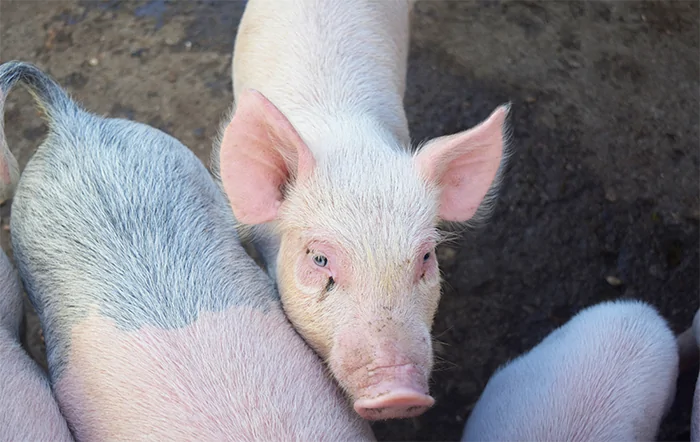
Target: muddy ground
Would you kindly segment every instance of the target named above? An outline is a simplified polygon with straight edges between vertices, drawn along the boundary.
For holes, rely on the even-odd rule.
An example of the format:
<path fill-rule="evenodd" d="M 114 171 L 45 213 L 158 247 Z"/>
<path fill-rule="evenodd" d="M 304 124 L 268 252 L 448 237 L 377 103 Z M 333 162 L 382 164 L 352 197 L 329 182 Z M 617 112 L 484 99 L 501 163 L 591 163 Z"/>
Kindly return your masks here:
<path fill-rule="evenodd" d="M 435 327 L 439 365 L 432 379 L 437 405 L 421 418 L 374 425 L 380 440 L 456 440 L 466 418 L 495 367 L 526 350 L 582 308 L 606 299 L 636 297 L 656 305 L 678 333 L 688 325 L 698 305 L 700 200 L 699 196 L 698 3 L 694 1 L 478 1 L 422 1 L 416 6 L 406 102 L 413 137 L 418 140 L 468 128 L 487 116 L 500 102 L 513 101 L 514 153 L 492 221 L 439 251 L 445 276 L 444 293 Z M 149 123 L 179 138 L 206 163 L 218 123 L 232 102 L 230 68 L 233 39 L 245 3 L 229 1 L 114 1 L 0 0 L 0 61 L 18 59 L 33 62 L 53 75 L 90 111 Z M 26 92 L 11 95 L 5 114 L 9 145 L 23 168 L 46 131 Z M 661 432 L 661 440 L 689 440 L 689 396 L 694 380 L 685 378 L 679 383 L 679 397 Z M 26 343 L 37 359 L 43 359 L 38 322 L 29 311 Z M 9 223 L 10 203 L 0 208 L 4 225 Z M 9 251 L 8 230 L 1 229 L 2 247 Z"/>

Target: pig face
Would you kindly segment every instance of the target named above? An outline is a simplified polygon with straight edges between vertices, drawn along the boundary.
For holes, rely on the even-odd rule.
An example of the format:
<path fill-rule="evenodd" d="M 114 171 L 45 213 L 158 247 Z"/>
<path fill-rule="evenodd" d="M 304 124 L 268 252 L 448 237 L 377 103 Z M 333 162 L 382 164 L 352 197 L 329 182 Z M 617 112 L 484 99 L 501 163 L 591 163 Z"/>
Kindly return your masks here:
<path fill-rule="evenodd" d="M 281 241 L 276 274 L 284 309 L 297 330 L 326 361 L 337 380 L 353 399 L 356 412 L 369 420 L 419 416 L 435 402 L 429 395 L 428 382 L 433 363 L 430 332 L 440 296 L 440 275 L 434 249 L 441 238 L 437 228 L 439 221 L 464 221 L 472 217 L 486 195 L 499 169 L 503 148 L 502 131 L 506 110 L 498 109 L 487 122 L 467 132 L 429 142 L 414 156 L 376 127 L 359 127 L 352 136 L 318 141 L 334 145 L 316 159 L 288 121 L 270 102 L 257 92 L 248 92 L 239 99 L 235 115 L 222 140 L 220 162 L 222 182 L 238 221 L 249 224 L 273 222 Z"/>
<path fill-rule="evenodd" d="M 363 185 L 361 177 L 350 168 L 343 172 L 319 165 L 317 172 L 304 183 L 290 191 L 280 210 L 279 225 L 281 241 L 277 267 L 280 292 L 287 315 L 307 341 L 328 363 L 335 377 L 355 401 L 355 410 L 364 417 L 373 419 L 419 415 L 434 403 L 428 395 L 428 379 L 432 366 L 431 327 L 440 296 L 440 279 L 435 250 L 439 237 L 435 227 L 437 203 L 435 196 L 411 169 L 410 157 L 400 158 L 383 171 L 377 166 L 365 165 L 375 178 L 371 186 Z M 399 188 L 402 198 L 396 198 Z"/>

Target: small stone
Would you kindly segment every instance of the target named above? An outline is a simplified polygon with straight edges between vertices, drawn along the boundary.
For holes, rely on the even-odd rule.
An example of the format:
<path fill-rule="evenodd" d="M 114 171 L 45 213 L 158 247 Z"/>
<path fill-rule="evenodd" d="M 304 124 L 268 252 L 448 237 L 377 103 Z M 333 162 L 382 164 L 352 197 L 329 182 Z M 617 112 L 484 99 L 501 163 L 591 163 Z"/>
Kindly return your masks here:
<path fill-rule="evenodd" d="M 622 281 L 618 278 L 614 276 L 610 275 L 605 278 L 608 283 L 609 284 L 614 287 L 619 287 L 621 284 L 622 286 Z"/>
<path fill-rule="evenodd" d="M 142 57 L 147 50 L 146 48 L 140 48 L 133 51 L 132 51 L 130 55 L 133 57 L 139 58 Z"/>
<path fill-rule="evenodd" d="M 193 135 L 198 139 L 203 139 L 205 135 L 205 129 L 202 127 L 200 127 L 193 130 Z"/>
<path fill-rule="evenodd" d="M 665 271 L 657 265 L 655 264 L 651 264 L 653 265 L 650 265 L 648 270 L 650 275 L 654 276 L 656 278 L 660 279 L 664 279 L 665 277 Z"/>
<path fill-rule="evenodd" d="M 89 60 L 89 64 L 92 66 L 97 66 L 99 64 L 99 60 L 96 58 L 94 57 Z"/>
<path fill-rule="evenodd" d="M 168 45 L 172 46 L 172 45 L 176 44 L 176 42 L 173 38 L 169 37 L 165 39 L 165 43 Z"/>
<path fill-rule="evenodd" d="M 581 63 L 580 63 L 576 60 L 572 58 L 566 58 L 562 60 L 568 67 L 575 68 L 579 68 L 581 67 Z"/>
<path fill-rule="evenodd" d="M 184 45 L 185 47 L 185 49 L 190 50 L 192 46 L 192 42 L 190 41 L 185 41 Z"/>
<path fill-rule="evenodd" d="M 172 71 L 171 71 L 167 74 L 166 78 L 168 82 L 172 83 L 176 82 L 176 81 L 178 77 L 176 72 Z"/>
<path fill-rule="evenodd" d="M 615 192 L 612 190 L 606 190 L 605 195 L 605 199 L 610 202 L 613 202 L 617 200 L 617 196 Z"/>
<path fill-rule="evenodd" d="M 526 102 L 531 104 L 537 101 L 536 97 L 532 96 L 527 96 L 525 100 Z"/>
<path fill-rule="evenodd" d="M 55 29 L 52 28 L 47 31 L 47 34 L 44 45 L 45 49 L 50 50 L 53 48 L 53 45 L 57 32 Z"/>
<path fill-rule="evenodd" d="M 532 306 L 526 304 L 522 304 L 520 308 L 528 314 L 532 314 L 536 312 L 536 308 Z"/>

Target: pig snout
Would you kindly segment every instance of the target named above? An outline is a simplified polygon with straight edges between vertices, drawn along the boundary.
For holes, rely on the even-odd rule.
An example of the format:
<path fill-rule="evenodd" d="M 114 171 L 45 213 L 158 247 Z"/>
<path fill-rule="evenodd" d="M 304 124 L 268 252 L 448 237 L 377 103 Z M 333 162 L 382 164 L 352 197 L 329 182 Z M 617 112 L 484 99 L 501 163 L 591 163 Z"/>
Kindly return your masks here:
<path fill-rule="evenodd" d="M 422 414 L 434 404 L 434 400 L 428 393 L 427 377 L 420 368 L 413 364 L 401 364 L 403 365 L 366 369 L 364 376 L 370 385 L 363 389 L 354 403 L 354 409 L 362 417 L 369 420 L 376 420 L 414 417 Z"/>
<path fill-rule="evenodd" d="M 429 333 L 413 334 L 413 339 L 409 338 L 410 334 L 398 332 L 394 335 L 404 337 L 392 339 L 384 337 L 380 339 L 357 332 L 357 329 L 340 334 L 330 354 L 330 364 L 333 371 L 354 402 L 354 409 L 363 419 L 376 420 L 416 417 L 428 410 L 436 402 L 429 394 L 428 380 L 432 366 L 432 348 Z"/>

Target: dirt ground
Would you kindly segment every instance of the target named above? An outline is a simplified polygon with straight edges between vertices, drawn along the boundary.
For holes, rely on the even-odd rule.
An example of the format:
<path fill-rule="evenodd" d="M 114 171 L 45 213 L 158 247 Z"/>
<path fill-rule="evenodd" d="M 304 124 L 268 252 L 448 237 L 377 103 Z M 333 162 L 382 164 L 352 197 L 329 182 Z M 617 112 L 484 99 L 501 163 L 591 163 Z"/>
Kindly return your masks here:
<path fill-rule="evenodd" d="M 421 418 L 375 424 L 379 440 L 456 440 L 477 398 L 496 367 L 531 347 L 582 308 L 606 299 L 638 297 L 656 305 L 678 333 L 688 326 L 699 302 L 699 53 L 698 1 L 503 1 L 420 1 L 415 10 L 406 102 L 413 137 L 416 141 L 469 128 L 487 116 L 496 105 L 512 100 L 514 154 L 491 222 L 439 251 L 445 279 L 444 293 L 435 326 L 439 362 L 431 387 L 438 404 Z M 176 136 L 206 162 L 218 124 L 232 102 L 230 67 L 233 41 L 244 3 L 229 1 L 118 1 L 0 0 L 0 62 L 16 59 L 33 62 L 53 75 L 80 103 L 95 113 L 145 122 Z M 9 98 L 5 118 L 9 145 L 23 168 L 46 131 L 27 94 L 19 89 Z M 686 377 L 680 380 L 678 400 L 662 428 L 661 440 L 689 440 L 689 401 L 694 379 Z M 35 358 L 43 359 L 36 316 L 29 310 L 26 342 Z M 0 228 L 2 247 L 9 251 L 9 230 Z M 9 224 L 10 203 L 0 208 L 3 225 Z"/>

